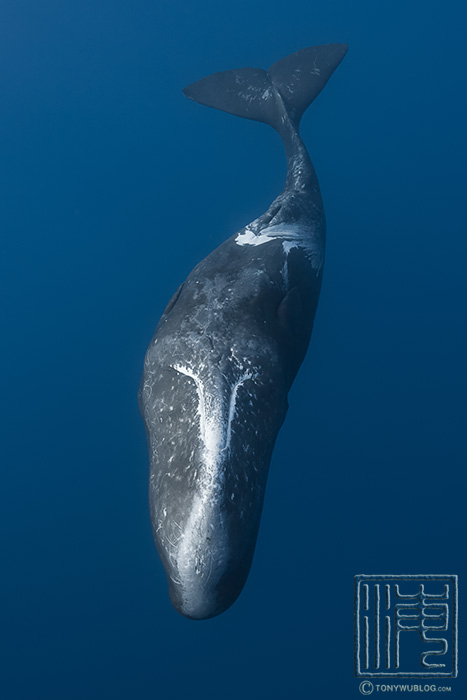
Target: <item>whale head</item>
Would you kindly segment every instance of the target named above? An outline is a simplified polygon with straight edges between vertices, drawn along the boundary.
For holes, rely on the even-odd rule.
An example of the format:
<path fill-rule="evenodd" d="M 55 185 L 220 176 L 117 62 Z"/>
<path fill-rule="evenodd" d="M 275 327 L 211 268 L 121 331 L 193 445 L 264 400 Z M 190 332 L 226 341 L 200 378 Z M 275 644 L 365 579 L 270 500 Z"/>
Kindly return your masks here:
<path fill-rule="evenodd" d="M 206 619 L 224 612 L 240 594 L 248 575 L 254 551 L 261 514 L 269 465 L 275 440 L 287 410 L 287 391 L 276 348 L 253 340 L 234 345 L 219 355 L 211 351 L 196 358 L 184 347 L 182 353 L 175 342 L 172 346 L 171 360 L 167 362 L 167 352 L 155 343 L 148 349 L 139 400 L 146 426 L 150 453 L 150 509 L 155 541 L 167 575 L 170 599 L 178 612 L 191 619 Z"/>

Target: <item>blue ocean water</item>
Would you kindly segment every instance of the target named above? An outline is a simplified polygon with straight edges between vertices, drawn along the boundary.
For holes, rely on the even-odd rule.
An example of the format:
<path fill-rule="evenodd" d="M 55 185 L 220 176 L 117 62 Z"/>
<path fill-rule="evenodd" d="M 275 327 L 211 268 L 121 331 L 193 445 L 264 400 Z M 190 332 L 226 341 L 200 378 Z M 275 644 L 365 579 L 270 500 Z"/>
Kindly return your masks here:
<path fill-rule="evenodd" d="M 448 681 L 452 697 L 466 698 L 465 631 L 466 355 L 466 177 L 465 4 L 425 0 L 296 2 L 157 2 L 18 0 L 0 6 L 0 159 L 3 309 L 2 316 L 2 635 L 0 696 L 6 700 L 182 699 L 265 700 L 360 697 L 353 669 L 353 576 L 362 573 L 438 573 L 459 575 L 460 677 Z M 291 392 L 289 412 L 274 453 L 255 558 L 247 585 L 235 605 L 219 618 L 197 623 L 181 617 L 170 607 L 163 570 L 153 544 L 147 504 L 148 459 L 145 435 L 136 400 L 144 353 L 167 300 L 196 263 L 233 232 L 264 211 L 284 185 L 285 163 L 281 141 L 271 128 L 192 104 L 180 92 L 184 86 L 215 71 L 244 66 L 265 67 L 302 47 L 329 42 L 348 42 L 350 52 L 302 121 L 302 131 L 320 180 L 328 221 L 327 255 L 322 293 L 309 353 Z"/>

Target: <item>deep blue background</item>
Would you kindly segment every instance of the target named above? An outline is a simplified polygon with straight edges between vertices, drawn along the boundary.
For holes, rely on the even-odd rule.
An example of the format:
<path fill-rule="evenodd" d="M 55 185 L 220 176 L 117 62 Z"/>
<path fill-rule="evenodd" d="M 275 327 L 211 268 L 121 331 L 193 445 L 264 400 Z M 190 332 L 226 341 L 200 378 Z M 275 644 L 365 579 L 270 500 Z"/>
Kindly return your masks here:
<path fill-rule="evenodd" d="M 466 429 L 466 177 L 465 2 L 392 0 L 267 2 L 75 0 L 3 0 L 0 7 L 0 196 L 2 310 L 2 524 L 0 696 L 6 700 L 145 699 L 267 700 L 360 697 L 353 673 L 353 576 L 358 573 L 455 573 L 460 575 L 461 637 L 459 679 L 450 682 L 453 697 L 466 697 L 465 635 Z M 349 42 L 349 53 L 303 121 L 303 135 L 318 171 L 327 213 L 328 241 L 324 284 L 310 350 L 292 392 L 289 413 L 274 453 L 260 534 L 250 578 L 238 602 L 223 616 L 201 624 L 183 619 L 170 607 L 164 574 L 153 544 L 147 505 L 147 448 L 136 397 L 144 353 L 165 304 L 193 266 L 229 235 L 264 210 L 283 185 L 286 164 L 279 137 L 268 127 L 194 105 L 182 96 L 183 86 L 212 72 L 242 66 L 265 66 L 312 43 Z"/>

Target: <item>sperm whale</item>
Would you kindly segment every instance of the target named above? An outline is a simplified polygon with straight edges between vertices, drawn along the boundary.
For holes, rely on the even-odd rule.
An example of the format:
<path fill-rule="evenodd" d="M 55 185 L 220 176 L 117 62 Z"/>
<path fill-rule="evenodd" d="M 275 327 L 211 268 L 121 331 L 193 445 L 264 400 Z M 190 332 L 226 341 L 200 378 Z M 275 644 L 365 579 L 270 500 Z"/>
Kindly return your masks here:
<path fill-rule="evenodd" d="M 168 303 L 146 353 L 138 399 L 148 438 L 150 466 L 149 501 L 155 543 L 166 572 L 171 602 L 178 612 L 191 619 L 207 619 L 222 613 L 237 599 L 247 579 L 254 552 L 273 447 L 288 408 L 287 395 L 308 348 L 321 287 L 325 246 L 325 215 L 316 173 L 298 129 L 303 112 L 316 98 L 348 50 L 344 43 L 305 48 L 275 63 L 267 70 L 247 68 L 216 73 L 189 86 L 183 91 L 190 100 L 236 115 L 270 124 L 282 138 L 287 156 L 287 175 L 284 189 L 263 214 L 230 237 L 195 267 Z"/>

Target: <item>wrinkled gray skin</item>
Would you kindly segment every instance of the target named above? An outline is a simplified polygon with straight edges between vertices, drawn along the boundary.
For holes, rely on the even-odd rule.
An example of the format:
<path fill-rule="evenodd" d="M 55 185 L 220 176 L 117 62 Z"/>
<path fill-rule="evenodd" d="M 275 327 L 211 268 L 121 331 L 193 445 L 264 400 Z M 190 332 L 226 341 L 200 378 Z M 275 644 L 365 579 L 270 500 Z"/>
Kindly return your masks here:
<path fill-rule="evenodd" d="M 146 353 L 139 400 L 146 428 L 150 455 L 150 511 L 156 545 L 167 574 L 171 601 L 180 614 L 193 619 L 205 619 L 222 613 L 235 601 L 245 582 L 250 568 L 260 520 L 269 465 L 276 437 L 288 410 L 287 394 L 308 348 L 321 285 L 325 239 L 325 219 L 317 178 L 305 147 L 284 105 L 278 102 L 282 125 L 280 132 L 286 146 L 288 171 L 285 189 L 264 215 L 231 237 L 196 266 L 168 304 Z"/>

